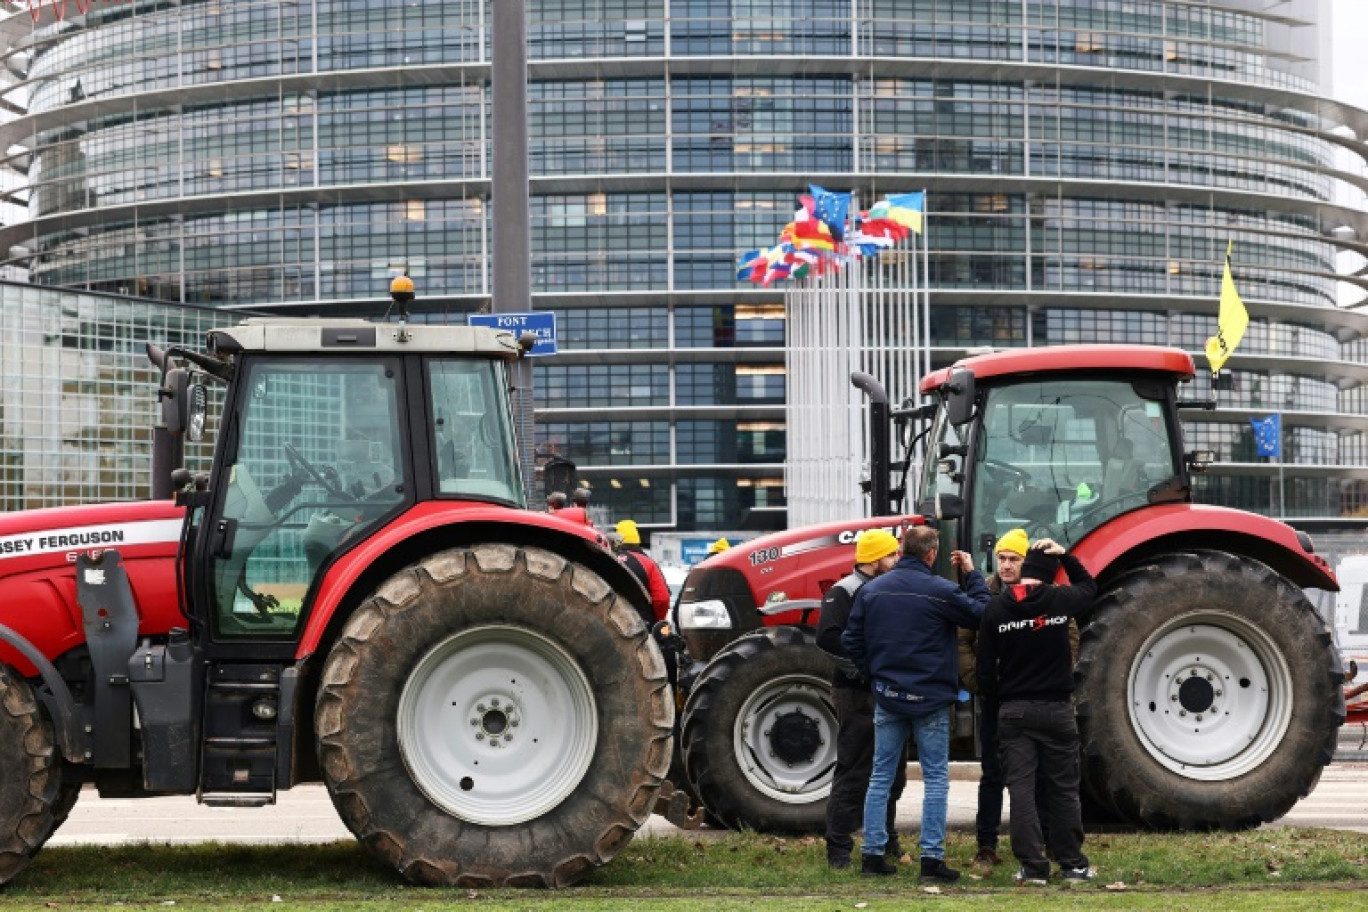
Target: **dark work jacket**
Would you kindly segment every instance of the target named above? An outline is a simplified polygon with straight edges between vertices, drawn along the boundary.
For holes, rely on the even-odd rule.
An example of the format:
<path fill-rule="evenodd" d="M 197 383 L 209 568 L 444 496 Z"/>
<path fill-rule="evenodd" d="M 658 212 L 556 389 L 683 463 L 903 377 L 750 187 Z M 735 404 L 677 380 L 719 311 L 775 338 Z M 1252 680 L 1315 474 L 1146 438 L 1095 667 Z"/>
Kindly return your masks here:
<path fill-rule="evenodd" d="M 862 587 L 873 578 L 856 570 L 831 586 L 824 595 L 817 628 L 817 645 L 835 660 L 836 666 L 832 680 L 833 686 L 867 690 L 868 686 L 862 679 L 841 642 L 842 635 L 846 627 L 855 596 Z"/>
<path fill-rule="evenodd" d="M 1077 558 L 1066 554 L 1061 562 L 1071 584 L 1064 586 L 1048 584 L 1006 586 L 991 600 L 983 616 L 978 638 L 976 674 L 980 693 L 1000 703 L 1013 700 L 1068 701 L 1074 689 L 1069 622 L 1090 608 L 1098 592 L 1095 581 Z"/>
<path fill-rule="evenodd" d="M 984 606 L 990 598 L 983 576 L 976 569 L 965 575 L 963 587 L 936 575 L 922 559 L 904 555 L 891 571 L 869 582 L 857 593 L 842 641 L 854 664 L 870 682 L 877 701 L 886 710 L 905 715 L 920 715 L 946 708 L 956 700 L 958 692 L 956 642 L 956 628 L 978 626 Z"/>

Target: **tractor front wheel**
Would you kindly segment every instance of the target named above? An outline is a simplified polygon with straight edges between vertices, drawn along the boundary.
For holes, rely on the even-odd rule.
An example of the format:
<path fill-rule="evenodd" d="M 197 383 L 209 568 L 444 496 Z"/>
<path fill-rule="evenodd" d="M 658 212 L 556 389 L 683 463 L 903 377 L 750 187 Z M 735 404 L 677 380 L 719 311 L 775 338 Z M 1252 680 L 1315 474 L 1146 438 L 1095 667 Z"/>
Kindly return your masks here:
<path fill-rule="evenodd" d="M 0 666 L 0 767 L 4 772 L 0 777 L 0 884 L 7 883 L 23 870 L 49 837 L 56 825 L 55 811 L 61 792 L 61 770 L 52 727 L 41 710 L 32 686 L 9 666 Z"/>
<path fill-rule="evenodd" d="M 1261 563 L 1219 551 L 1162 555 L 1124 575 L 1101 596 L 1093 618 L 1083 631 L 1078 667 L 1077 705 L 1084 750 L 1084 785 L 1093 797 L 1128 821 L 1150 829 L 1240 829 L 1280 818 L 1314 787 L 1324 766 L 1332 759 L 1344 711 L 1339 663 L 1329 628 L 1299 590 Z"/>
<path fill-rule="evenodd" d="M 437 553 L 389 579 L 351 617 L 325 665 L 315 716 L 325 782 L 345 823 L 372 852 L 416 883 L 469 886 L 564 886 L 613 857 L 649 817 L 671 754 L 673 710 L 663 659 L 632 605 L 589 569 L 545 550 L 489 544 Z"/>
<path fill-rule="evenodd" d="M 685 706 L 681 731 L 682 761 L 691 785 L 713 818 L 734 829 L 747 828 L 766 833 L 806 833 L 823 831 L 836 757 L 837 721 L 831 698 L 832 661 L 816 646 L 811 630 L 788 626 L 769 628 L 741 637 L 719 652 L 698 676 Z"/>

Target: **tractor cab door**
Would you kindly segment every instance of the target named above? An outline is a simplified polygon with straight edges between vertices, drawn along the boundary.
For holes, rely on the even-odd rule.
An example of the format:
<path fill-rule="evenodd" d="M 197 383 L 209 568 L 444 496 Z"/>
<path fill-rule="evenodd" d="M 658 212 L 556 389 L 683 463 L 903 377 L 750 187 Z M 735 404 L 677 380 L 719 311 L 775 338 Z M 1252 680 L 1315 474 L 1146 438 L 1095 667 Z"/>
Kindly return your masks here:
<path fill-rule="evenodd" d="M 336 556 L 365 539 L 369 530 L 401 509 L 412 496 L 410 461 L 405 446 L 402 376 L 398 360 L 379 358 L 248 358 L 225 421 L 210 509 L 198 541 L 195 567 L 204 569 L 193 590 L 212 653 L 222 654 L 233 642 L 271 640 L 289 643 L 297 637 L 319 577 Z"/>
<path fill-rule="evenodd" d="M 1009 529 L 1022 528 L 1033 538 L 1051 537 L 1067 548 L 1111 518 L 1147 504 L 1180 486 L 1174 483 L 1181 470 L 1170 385 L 1119 378 L 1069 376 L 989 387 L 980 410 L 969 471 L 972 493 L 968 522 L 974 556 L 991 572 L 994 542 Z"/>

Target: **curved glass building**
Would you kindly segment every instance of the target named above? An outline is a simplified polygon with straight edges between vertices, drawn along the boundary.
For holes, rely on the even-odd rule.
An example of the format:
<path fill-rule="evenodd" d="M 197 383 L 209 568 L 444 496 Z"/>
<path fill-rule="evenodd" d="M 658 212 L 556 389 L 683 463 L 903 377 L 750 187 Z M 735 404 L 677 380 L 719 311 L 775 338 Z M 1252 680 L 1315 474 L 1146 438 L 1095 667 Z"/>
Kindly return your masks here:
<path fill-rule="evenodd" d="M 1327 99 L 1328 2 L 1251 0 L 527 0 L 534 310 L 556 310 L 562 355 L 537 365 L 540 446 L 575 460 L 610 513 L 656 527 L 735 529 L 752 509 L 784 506 L 785 318 L 782 291 L 736 283 L 737 251 L 771 244 L 809 181 L 872 200 L 885 193 L 927 188 L 934 361 L 947 362 L 970 348 L 1092 341 L 1176 344 L 1198 353 L 1212 332 L 1226 242 L 1253 323 L 1231 364 L 1235 388 L 1188 425 L 1189 446 L 1214 448 L 1224 463 L 1205 478 L 1203 499 L 1307 520 L 1368 512 L 1368 316 L 1336 306 L 1344 287 L 1364 283 L 1336 266 L 1341 251 L 1368 251 L 1362 170 L 1368 114 Z M 387 277 L 398 268 L 414 276 L 425 319 L 453 319 L 490 306 L 490 0 L 417 3 L 394 0 L 96 0 L 86 13 L 14 15 L 2 23 L 11 120 L 0 127 L 30 218 L 0 229 L 10 262 L 27 264 L 34 282 L 202 305 L 352 314 L 382 312 Z M 1282 465 L 1257 458 L 1248 418 L 1283 413 Z"/>

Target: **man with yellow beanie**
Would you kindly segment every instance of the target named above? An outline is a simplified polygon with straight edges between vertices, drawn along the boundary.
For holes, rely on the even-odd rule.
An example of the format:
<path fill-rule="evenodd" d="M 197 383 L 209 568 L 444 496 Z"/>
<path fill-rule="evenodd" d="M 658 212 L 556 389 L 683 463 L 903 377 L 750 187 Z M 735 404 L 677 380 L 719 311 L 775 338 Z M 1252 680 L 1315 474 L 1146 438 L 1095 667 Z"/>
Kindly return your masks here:
<path fill-rule="evenodd" d="M 849 868 L 854 835 L 863 821 L 865 795 L 872 769 L 874 744 L 874 700 L 868 685 L 855 669 L 840 640 L 857 592 L 866 582 L 890 570 L 898 562 L 899 543 L 891 533 L 883 529 L 867 529 L 856 538 L 854 571 L 831 587 L 824 596 L 818 623 L 817 644 L 837 661 L 832 682 L 832 697 L 838 720 L 837 755 L 831 792 L 828 800 L 826 837 L 828 865 L 835 869 Z M 888 809 L 889 851 L 896 857 L 901 853 L 894 830 L 895 808 L 905 784 L 905 764 L 892 789 Z"/>
<path fill-rule="evenodd" d="M 990 870 L 1002 861 L 996 852 L 1002 814 L 1005 779 L 998 756 L 997 707 L 984 704 L 981 708 L 980 726 L 981 764 L 976 821 L 977 850 L 973 863 L 980 868 Z M 996 571 L 987 581 L 989 591 L 996 595 L 1004 585 L 1015 585 L 1021 580 L 1021 568 L 1030 544 L 1029 537 L 1023 529 L 1017 528 L 1007 532 L 997 541 L 994 551 Z M 961 628 L 958 632 L 959 677 L 962 688 L 977 694 L 975 651 L 978 630 Z"/>
<path fill-rule="evenodd" d="M 630 570 L 649 594 L 654 618 L 642 617 L 649 629 L 656 621 L 665 619 L 670 606 L 668 586 L 658 565 L 642 548 L 640 532 L 636 523 L 629 518 L 616 523 L 615 530 L 622 541 L 617 550 L 619 561 Z"/>

